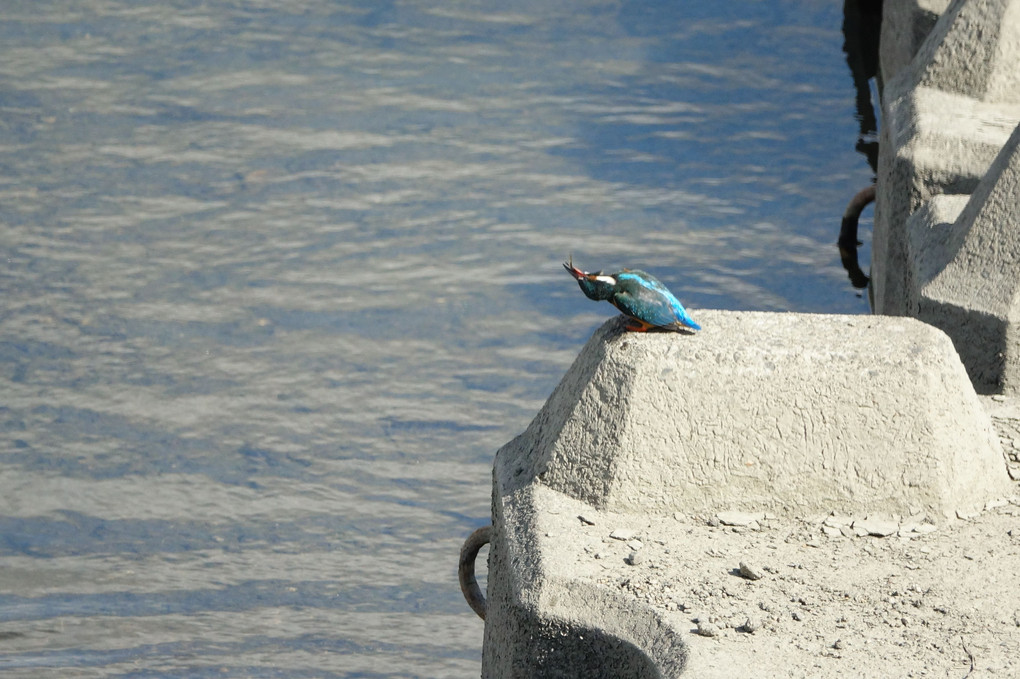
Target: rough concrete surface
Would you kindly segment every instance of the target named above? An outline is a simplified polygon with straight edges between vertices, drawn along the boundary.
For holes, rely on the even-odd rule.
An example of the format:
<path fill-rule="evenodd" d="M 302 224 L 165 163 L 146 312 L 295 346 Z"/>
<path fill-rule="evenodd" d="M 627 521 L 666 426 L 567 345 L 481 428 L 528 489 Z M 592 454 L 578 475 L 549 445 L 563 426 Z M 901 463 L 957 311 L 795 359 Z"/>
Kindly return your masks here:
<path fill-rule="evenodd" d="M 1020 9 L 1019 0 L 954 0 L 934 25 L 908 66 L 903 67 L 898 60 L 883 68 L 897 73 L 885 83 L 882 100 L 883 112 L 874 229 L 872 279 L 875 312 L 898 315 L 907 314 L 906 247 L 906 219 L 934 195 L 971 193 L 1020 119 Z M 890 13 L 889 21 L 914 21 L 914 25 L 883 26 L 883 33 L 911 35 L 926 29 L 928 13 L 916 11 Z"/>
<path fill-rule="evenodd" d="M 853 512 L 924 513 L 934 521 L 983 506 L 988 497 L 1004 490 L 1004 476 L 997 441 L 949 339 L 942 332 L 909 318 L 700 311 L 705 329 L 695 335 L 624 332 L 618 318 L 605 323 L 591 338 L 527 431 L 498 452 L 498 461 L 512 461 L 515 476 L 507 479 L 508 489 L 537 477 L 543 484 L 603 509 L 662 512 L 724 509 L 764 511 L 790 515 L 827 511 Z"/>
<path fill-rule="evenodd" d="M 1019 95 L 1020 74 L 1016 64 L 1017 51 L 1020 47 L 1020 4 L 1015 0 L 954 0 L 940 17 L 919 47 L 910 68 L 903 72 L 914 87 L 923 87 L 955 93 L 989 103 L 1017 103 Z"/>
<path fill-rule="evenodd" d="M 881 82 L 887 82 L 909 65 L 924 40 L 934 27 L 937 20 L 949 5 L 949 0 L 901 0 L 894 2 L 884 3 L 882 10 L 882 23 L 880 43 Z"/>
<path fill-rule="evenodd" d="M 986 410 L 992 418 L 996 430 L 998 434 L 1007 466 L 1008 475 L 1014 481 L 1020 481 L 1020 398 L 997 395 L 982 398 Z"/>
<path fill-rule="evenodd" d="M 1020 317 L 1020 129 L 1018 125 L 968 200 L 937 197 L 911 217 L 907 225 L 909 237 L 908 313 L 941 329 L 950 335 L 975 387 L 984 393 L 1020 391 L 1020 347 L 1015 331 Z"/>
<path fill-rule="evenodd" d="M 488 679 L 542 679 L 561 678 L 610 679 L 653 679 L 680 676 L 687 662 L 687 645 L 660 613 L 621 590 L 599 586 L 597 582 L 580 578 L 558 558 L 556 548 L 574 549 L 573 537 L 548 528 L 539 518 L 560 512 L 544 503 L 550 491 L 537 484 L 519 488 L 504 495 L 499 482 L 495 483 L 493 525 L 490 549 L 482 676 Z"/>
<path fill-rule="evenodd" d="M 663 516 L 600 511 L 548 488 L 536 486 L 527 516 L 517 516 L 535 537 L 530 555 L 558 585 L 547 587 L 546 598 L 580 596 L 578 592 L 602 592 L 602 598 L 627 598 L 644 611 L 633 618 L 657 620 L 656 642 L 660 647 L 671 639 L 686 659 L 685 666 L 645 666 L 644 673 L 591 675 L 583 664 L 568 664 L 562 673 L 482 674 L 486 677 L 585 677 L 592 676 L 683 677 L 710 679 L 797 677 L 831 679 L 850 677 L 1020 677 L 1020 592 L 1014 579 L 1020 570 L 1020 498 L 990 504 L 987 511 L 947 526 L 916 531 L 902 518 L 899 529 L 884 537 L 855 534 L 860 518 L 820 515 L 803 519 L 758 518 L 745 525 L 725 525 L 715 514 Z M 587 636 L 589 631 L 564 626 L 561 634 Z M 761 574 L 758 579 L 748 578 L 743 571 Z"/>
<path fill-rule="evenodd" d="M 1020 445 L 1020 410 L 996 396 L 998 437 L 944 334 L 911 319 L 699 311 L 705 330 L 696 335 L 623 333 L 618 318 L 598 330 L 528 430 L 499 451 L 494 467 L 493 536 L 490 552 L 483 677 L 587 677 L 964 676 L 970 667 L 1016 675 L 1020 668 L 1020 593 L 1011 582 L 1020 568 L 1020 501 L 1005 469 Z M 761 482 L 767 482 L 781 501 L 773 502 Z"/>

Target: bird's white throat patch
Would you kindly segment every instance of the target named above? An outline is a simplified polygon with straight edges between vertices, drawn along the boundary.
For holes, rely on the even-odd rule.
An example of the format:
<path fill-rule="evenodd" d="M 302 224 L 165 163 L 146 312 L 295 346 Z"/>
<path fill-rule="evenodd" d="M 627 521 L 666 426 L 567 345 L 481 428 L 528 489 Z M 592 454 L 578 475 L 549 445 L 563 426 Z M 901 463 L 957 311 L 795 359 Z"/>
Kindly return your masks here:
<path fill-rule="evenodd" d="M 610 276 L 602 275 L 595 275 L 594 280 L 611 285 L 615 285 L 617 281 L 614 277 Z"/>

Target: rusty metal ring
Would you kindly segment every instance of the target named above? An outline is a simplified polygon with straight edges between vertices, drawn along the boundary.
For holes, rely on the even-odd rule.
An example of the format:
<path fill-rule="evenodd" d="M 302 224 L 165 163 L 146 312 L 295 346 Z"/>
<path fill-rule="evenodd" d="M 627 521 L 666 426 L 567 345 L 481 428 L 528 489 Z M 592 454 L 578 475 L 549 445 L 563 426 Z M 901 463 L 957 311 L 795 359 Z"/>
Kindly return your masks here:
<path fill-rule="evenodd" d="M 475 530 L 467 539 L 461 549 L 458 572 L 459 583 L 463 594 L 468 604 L 477 615 L 484 620 L 486 616 L 486 600 L 477 582 L 475 574 L 475 562 L 480 549 L 490 542 L 491 524 Z"/>
<path fill-rule="evenodd" d="M 853 287 L 860 289 L 867 287 L 870 279 L 859 266 L 857 249 L 861 242 L 857 239 L 859 217 L 866 206 L 876 200 L 876 185 L 870 185 L 856 194 L 847 206 L 842 219 L 839 237 L 837 243 L 842 263 L 848 274 Z"/>

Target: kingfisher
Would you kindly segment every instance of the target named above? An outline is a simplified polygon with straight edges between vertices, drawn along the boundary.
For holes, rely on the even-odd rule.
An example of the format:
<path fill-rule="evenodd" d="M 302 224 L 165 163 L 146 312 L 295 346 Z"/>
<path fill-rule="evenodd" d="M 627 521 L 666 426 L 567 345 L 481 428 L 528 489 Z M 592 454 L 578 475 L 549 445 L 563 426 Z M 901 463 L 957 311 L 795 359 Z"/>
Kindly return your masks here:
<path fill-rule="evenodd" d="M 679 300 L 657 278 L 643 271 L 625 269 L 607 276 L 601 271 L 589 273 L 575 268 L 571 261 L 563 264 L 564 268 L 576 279 L 581 289 L 588 298 L 598 301 L 608 301 L 635 323 L 626 325 L 626 330 L 642 332 L 652 329 L 659 329 L 689 332 L 702 329 L 690 316 Z"/>

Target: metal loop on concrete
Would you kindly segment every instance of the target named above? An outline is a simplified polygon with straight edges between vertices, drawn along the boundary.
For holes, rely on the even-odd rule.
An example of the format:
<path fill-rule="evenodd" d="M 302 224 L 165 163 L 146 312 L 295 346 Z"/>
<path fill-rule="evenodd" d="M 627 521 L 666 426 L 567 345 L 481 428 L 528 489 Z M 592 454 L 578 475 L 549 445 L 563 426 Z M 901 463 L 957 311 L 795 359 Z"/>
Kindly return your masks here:
<path fill-rule="evenodd" d="M 864 273 L 859 264 L 857 249 L 861 243 L 857 238 L 859 217 L 864 208 L 875 200 L 876 190 L 875 186 L 871 185 L 857 193 L 847 206 L 842 219 L 840 233 L 837 243 L 843 265 L 849 276 L 851 282 L 854 287 L 860 289 L 867 287 L 869 282 L 869 277 Z"/>
<path fill-rule="evenodd" d="M 483 546 L 489 543 L 492 526 L 488 525 L 475 530 L 467 539 L 461 549 L 458 572 L 459 581 L 462 592 L 468 604 L 477 615 L 484 620 L 486 616 L 486 600 L 479 587 L 475 574 L 475 563 L 478 553 Z"/>

